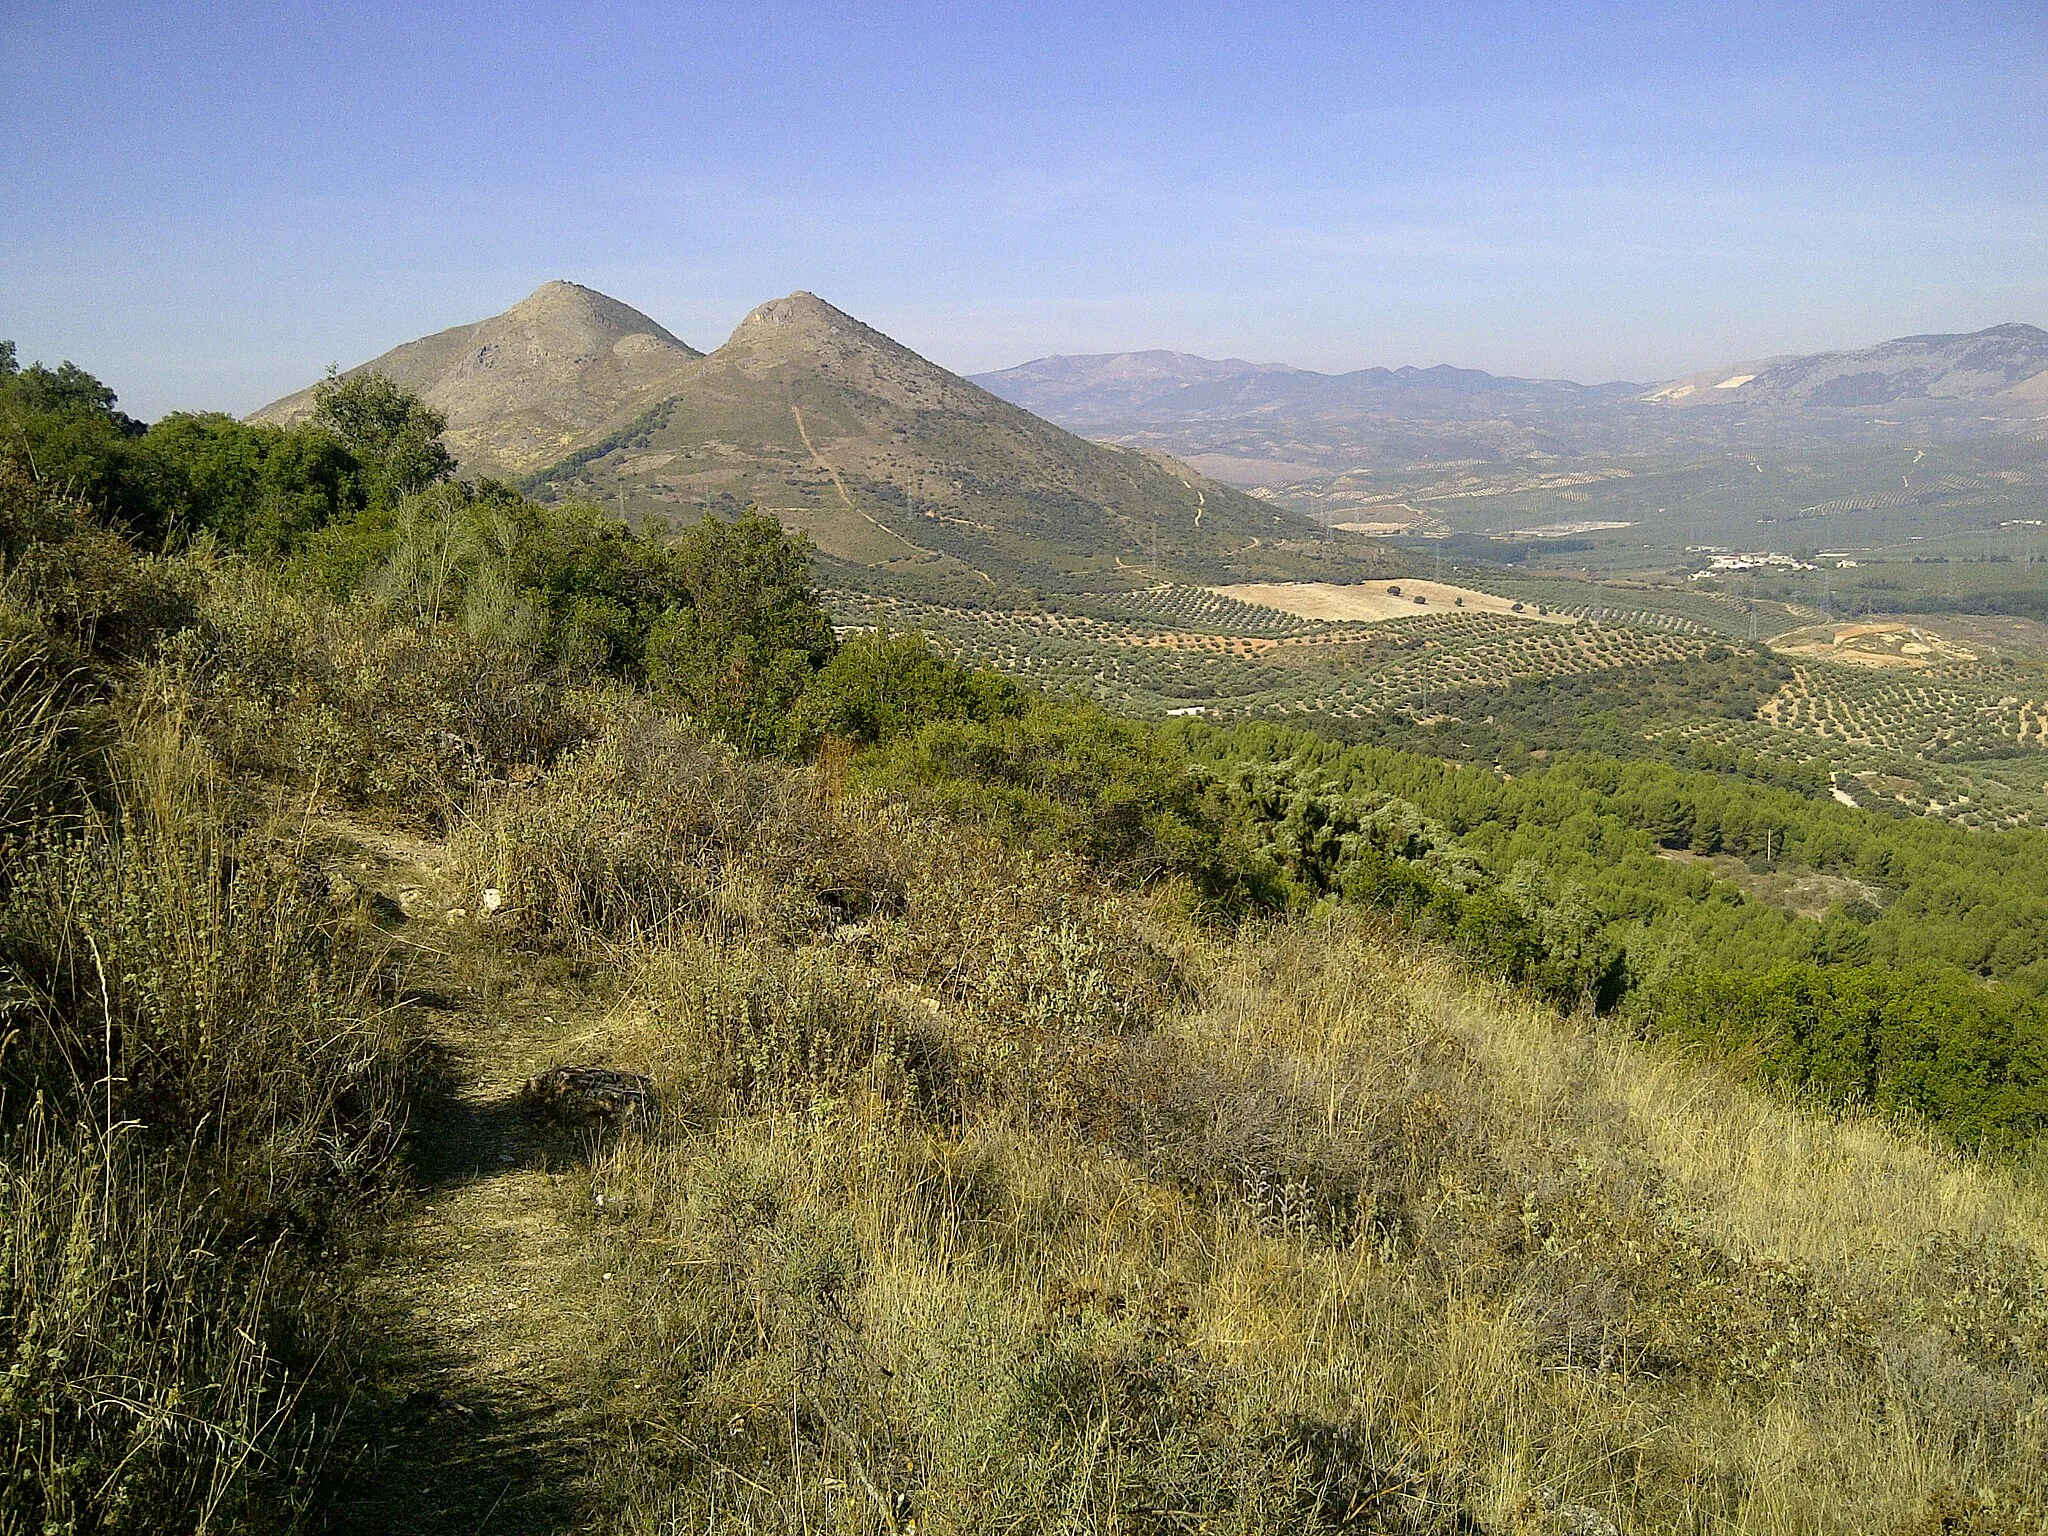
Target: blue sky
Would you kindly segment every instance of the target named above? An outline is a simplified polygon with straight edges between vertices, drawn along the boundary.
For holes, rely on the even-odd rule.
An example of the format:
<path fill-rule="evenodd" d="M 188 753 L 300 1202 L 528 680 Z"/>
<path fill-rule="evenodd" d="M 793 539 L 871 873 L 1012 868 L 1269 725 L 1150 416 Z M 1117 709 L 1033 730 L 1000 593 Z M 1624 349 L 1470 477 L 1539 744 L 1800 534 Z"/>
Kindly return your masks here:
<path fill-rule="evenodd" d="M 1897 5 L 941 6 L 50 4 L 0 1 L 0 330 L 29 358 L 73 358 L 104 376 L 139 415 L 199 406 L 242 410 L 415 335 L 501 310 L 550 277 L 567 277 L 613 293 L 708 349 L 756 302 L 807 287 L 963 373 L 1048 354 L 1155 346 L 1328 368 L 1446 362 L 1549 377 L 1653 379 L 1725 361 L 2020 319 L 2048 325 L 2048 8 L 2038 3 Z"/>

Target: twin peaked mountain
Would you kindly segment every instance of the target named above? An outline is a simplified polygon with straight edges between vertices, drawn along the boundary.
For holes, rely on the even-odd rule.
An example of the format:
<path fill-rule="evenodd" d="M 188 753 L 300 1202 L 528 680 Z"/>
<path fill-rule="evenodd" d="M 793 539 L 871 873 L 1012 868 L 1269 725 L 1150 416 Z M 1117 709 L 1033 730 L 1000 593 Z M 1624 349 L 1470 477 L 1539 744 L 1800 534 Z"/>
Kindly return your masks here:
<path fill-rule="evenodd" d="M 753 504 L 811 535 L 824 554 L 857 565 L 1046 585 L 1129 585 L 1159 562 L 1183 570 L 1217 569 L 1233 555 L 1315 535 L 1308 520 L 1219 484 L 1162 455 L 1090 443 L 936 366 L 816 297 L 802 292 L 758 307 L 717 351 L 702 355 L 632 308 L 576 284 L 551 282 L 503 314 L 407 343 L 363 365 L 415 391 L 449 417 L 448 441 L 466 473 L 520 479 L 539 495 L 595 498 L 633 514 L 695 515 Z M 311 410 L 310 389 L 267 406 L 252 419 L 286 422 Z"/>

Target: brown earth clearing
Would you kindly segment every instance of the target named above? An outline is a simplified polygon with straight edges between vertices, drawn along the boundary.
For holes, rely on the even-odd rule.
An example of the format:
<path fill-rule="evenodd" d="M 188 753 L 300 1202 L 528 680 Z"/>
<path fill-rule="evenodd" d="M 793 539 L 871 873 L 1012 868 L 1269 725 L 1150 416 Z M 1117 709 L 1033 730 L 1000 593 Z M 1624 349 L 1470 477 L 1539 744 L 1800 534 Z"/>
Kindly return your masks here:
<path fill-rule="evenodd" d="M 1222 596 L 1312 619 L 1367 622 L 1413 617 L 1422 612 L 1485 612 L 1569 625 L 1577 620 L 1557 614 L 1539 615 L 1535 604 L 1430 580 L 1404 578 L 1351 584 L 1296 582 L 1255 582 L 1210 588 Z"/>

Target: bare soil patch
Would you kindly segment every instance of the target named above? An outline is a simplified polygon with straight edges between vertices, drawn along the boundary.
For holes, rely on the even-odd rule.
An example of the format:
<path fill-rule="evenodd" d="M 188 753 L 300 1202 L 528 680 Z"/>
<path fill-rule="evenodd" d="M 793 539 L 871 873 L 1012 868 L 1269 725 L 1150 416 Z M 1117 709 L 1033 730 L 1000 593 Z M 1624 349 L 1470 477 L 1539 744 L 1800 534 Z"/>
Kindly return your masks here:
<path fill-rule="evenodd" d="M 1889 620 L 1807 626 L 1779 636 L 1770 642 L 1772 648 L 1784 654 L 1872 668 L 1918 670 L 1939 664 L 1976 661 L 1976 653 L 1952 638 L 1917 624 Z"/>
<path fill-rule="evenodd" d="M 1756 900 L 1789 913 L 1818 920 L 1837 904 L 1864 903 L 1874 908 L 1883 906 L 1884 893 L 1875 887 L 1853 879 L 1791 865 L 1753 872 L 1743 860 L 1729 855 L 1703 855 L 1684 850 L 1659 849 L 1658 856 L 1672 862 L 1707 864 L 1715 876 L 1735 884 Z"/>
<path fill-rule="evenodd" d="M 1223 596 L 1311 619 L 1374 622 L 1445 612 L 1483 612 L 1564 624 L 1577 622 L 1568 615 L 1538 615 L 1536 605 L 1463 587 L 1428 580 L 1406 579 L 1354 584 L 1310 583 L 1248 583 L 1207 589 Z"/>

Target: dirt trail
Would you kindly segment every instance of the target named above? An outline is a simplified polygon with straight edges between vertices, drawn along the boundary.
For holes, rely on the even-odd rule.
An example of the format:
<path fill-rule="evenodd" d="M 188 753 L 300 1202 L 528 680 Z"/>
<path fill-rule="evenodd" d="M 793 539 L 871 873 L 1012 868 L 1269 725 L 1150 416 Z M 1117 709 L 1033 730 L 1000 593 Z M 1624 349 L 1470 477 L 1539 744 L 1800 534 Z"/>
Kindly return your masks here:
<path fill-rule="evenodd" d="M 831 479 L 844 506 L 858 515 L 879 531 L 901 542 L 914 552 L 933 558 L 944 558 L 940 553 L 917 544 L 899 531 L 888 526 L 855 505 L 837 469 L 823 457 L 812 441 L 799 407 L 791 399 L 789 409 L 800 438 L 805 448 Z M 995 581 L 986 573 L 970 566 L 970 570 L 987 584 L 993 586 Z"/>
<path fill-rule="evenodd" d="M 576 1057 L 591 1005 L 536 980 L 520 974 L 493 948 L 462 943 L 460 902 L 441 846 L 344 825 L 325 828 L 354 849 L 339 868 L 392 923 L 406 963 L 406 999 L 420 1014 L 435 1060 L 440 1088 L 415 1112 L 412 1135 L 413 1190 L 365 1287 L 373 1323 L 389 1348 L 358 1400 L 325 1529 L 342 1536 L 565 1532 L 600 1528 L 586 1467 L 594 1415 L 588 1362 L 599 1357 L 582 1293 L 590 1282 L 578 1235 L 562 1218 L 562 1187 L 587 1148 L 521 1104 L 520 1089 L 534 1071 Z"/>

